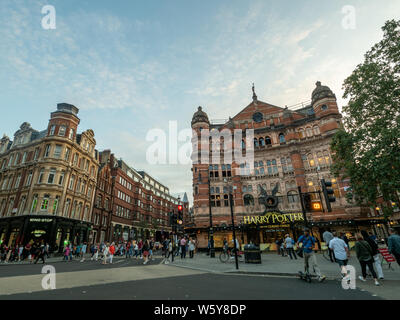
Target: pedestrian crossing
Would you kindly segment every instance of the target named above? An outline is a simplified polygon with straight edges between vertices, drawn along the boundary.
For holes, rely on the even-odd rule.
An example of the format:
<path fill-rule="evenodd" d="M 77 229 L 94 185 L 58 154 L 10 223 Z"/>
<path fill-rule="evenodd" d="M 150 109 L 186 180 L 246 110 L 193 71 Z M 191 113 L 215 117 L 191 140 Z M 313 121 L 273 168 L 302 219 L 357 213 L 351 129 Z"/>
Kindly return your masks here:
<path fill-rule="evenodd" d="M 152 279 L 159 279 L 171 277 L 185 276 L 203 274 L 207 272 L 179 268 L 171 266 L 160 265 L 149 265 L 137 267 L 129 267 L 106 269 L 90 270 L 71 272 L 55 273 L 56 289 L 62 289 L 96 285 L 99 284 L 106 284 L 130 281 L 136 281 Z M 46 274 L 40 274 L 36 275 L 31 275 L 0 278 L 0 300 L 2 295 L 9 295 L 13 294 L 43 291 L 42 281 Z"/>

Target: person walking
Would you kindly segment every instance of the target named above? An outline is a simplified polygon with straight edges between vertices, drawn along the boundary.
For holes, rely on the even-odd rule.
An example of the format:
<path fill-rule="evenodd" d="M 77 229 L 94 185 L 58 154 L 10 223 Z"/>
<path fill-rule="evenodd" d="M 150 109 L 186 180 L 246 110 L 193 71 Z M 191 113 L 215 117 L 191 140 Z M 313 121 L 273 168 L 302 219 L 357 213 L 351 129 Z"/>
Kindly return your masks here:
<path fill-rule="evenodd" d="M 134 248 L 134 251 L 136 261 L 140 255 L 138 244 L 135 240 L 134 242 L 134 246 L 133 244 Z"/>
<path fill-rule="evenodd" d="M 389 231 L 390 236 L 388 238 L 388 247 L 389 253 L 391 253 L 395 258 L 398 264 L 400 265 L 400 237 L 393 228 L 390 228 Z"/>
<path fill-rule="evenodd" d="M 153 258 L 154 242 L 152 238 L 149 242 L 149 260 L 152 260 Z"/>
<path fill-rule="evenodd" d="M 21 243 L 18 250 L 18 262 L 20 262 L 22 257 L 23 257 L 23 253 L 24 247 Z"/>
<path fill-rule="evenodd" d="M 93 260 L 98 261 L 98 257 L 99 249 L 97 244 L 93 244 L 92 247 L 92 254 L 91 258 L 92 262 Z"/>
<path fill-rule="evenodd" d="M 140 253 L 140 259 L 144 258 L 143 257 L 143 244 L 144 244 L 142 240 L 143 239 L 140 239 L 138 245 L 139 255 Z"/>
<path fill-rule="evenodd" d="M 310 268 L 311 267 L 313 268 L 318 277 L 319 281 L 320 282 L 321 282 L 326 279 L 326 276 L 321 274 L 321 272 L 318 266 L 315 254 L 313 250 L 314 247 L 316 242 L 315 238 L 309 234 L 309 230 L 310 229 L 306 228 L 303 235 L 298 238 L 297 245 L 302 242 L 302 247 L 304 258 L 304 264 L 305 272 L 309 272 Z M 311 262 L 311 266 L 310 265 Z"/>
<path fill-rule="evenodd" d="M 194 256 L 195 246 L 195 242 L 191 237 L 189 240 L 189 255 L 192 260 Z"/>
<path fill-rule="evenodd" d="M 42 243 L 38 248 L 37 250 L 36 259 L 34 263 L 35 264 L 37 264 L 38 260 L 41 259 L 42 259 L 44 265 L 45 263 L 45 245 Z"/>
<path fill-rule="evenodd" d="M 113 258 L 116 250 L 115 245 L 115 244 L 113 241 L 110 247 L 109 248 L 110 265 L 111 264 L 113 263 Z"/>
<path fill-rule="evenodd" d="M 67 245 L 64 250 L 64 254 L 63 261 L 67 261 L 68 263 L 68 259 L 70 254 L 70 247 L 71 246 Z"/>
<path fill-rule="evenodd" d="M 358 276 L 360 280 L 365 282 L 367 273 L 366 272 L 367 265 L 369 269 L 372 274 L 373 277 L 375 282 L 375 285 L 379 286 L 380 285 L 377 279 L 377 276 L 374 269 L 373 265 L 374 261 L 373 256 L 373 251 L 371 247 L 368 243 L 369 242 L 365 241 L 361 233 L 357 233 L 356 235 L 356 239 L 357 241 L 355 245 L 355 249 L 357 257 L 361 266 L 362 272 L 362 276 Z"/>
<path fill-rule="evenodd" d="M 102 260 L 103 260 L 102 264 L 107 264 L 107 260 L 109 252 L 109 248 L 108 243 L 107 241 L 103 246 L 103 250 L 102 253 L 103 257 Z"/>
<path fill-rule="evenodd" d="M 186 257 L 186 241 L 185 237 L 182 237 L 181 241 L 180 239 L 181 256 L 181 259 L 185 259 Z"/>
<path fill-rule="evenodd" d="M 329 228 L 323 233 L 323 237 L 324 241 L 325 242 L 328 249 L 330 261 L 333 262 L 331 263 L 335 262 L 335 258 L 333 250 L 330 248 L 329 243 L 334 237 Z"/>
<path fill-rule="evenodd" d="M 347 275 L 347 269 L 346 267 L 348 263 L 348 260 L 350 256 L 350 252 L 348 247 L 344 240 L 338 238 L 337 232 L 333 232 L 332 234 L 333 238 L 329 241 L 329 249 L 332 250 L 333 256 L 334 256 L 336 261 L 341 269 L 341 274 L 344 279 Z"/>
<path fill-rule="evenodd" d="M 143 257 L 144 261 L 143 263 L 144 265 L 148 263 L 148 259 L 150 247 L 149 241 L 148 240 L 144 240 L 146 241 L 144 242 L 142 250 L 143 250 Z"/>
<path fill-rule="evenodd" d="M 285 245 L 287 253 L 290 257 L 291 260 L 293 260 L 292 253 L 295 259 L 296 261 L 297 259 L 297 258 L 296 254 L 294 250 L 294 246 L 295 242 L 290 236 L 289 234 L 286 234 L 285 241 Z"/>
<path fill-rule="evenodd" d="M 80 255 L 81 259 L 80 262 L 84 262 L 85 260 L 85 256 L 87 249 L 87 244 L 85 241 L 81 247 L 81 250 Z"/>
<path fill-rule="evenodd" d="M 365 230 L 361 230 L 361 236 L 362 234 L 364 240 L 369 244 L 372 249 L 372 254 L 374 262 L 374 265 L 376 269 L 379 280 L 383 280 L 384 276 L 382 266 L 380 259 L 380 257 L 379 248 L 377 244 L 369 235 Z M 369 268 L 367 265 L 367 269 L 369 270 Z"/>

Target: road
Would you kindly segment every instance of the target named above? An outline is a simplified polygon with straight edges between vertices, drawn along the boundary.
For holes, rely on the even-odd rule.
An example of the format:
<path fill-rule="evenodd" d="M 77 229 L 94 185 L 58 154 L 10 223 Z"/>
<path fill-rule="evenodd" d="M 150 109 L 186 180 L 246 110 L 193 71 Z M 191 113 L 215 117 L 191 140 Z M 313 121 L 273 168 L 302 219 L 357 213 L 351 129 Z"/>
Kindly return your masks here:
<path fill-rule="evenodd" d="M 77 261 L 66 263 L 59 262 L 52 265 L 56 268 L 57 290 L 42 290 L 41 281 L 44 276 L 41 272 L 42 265 L 32 265 L 0 266 L 0 300 L 48 300 L 62 300 L 66 299 L 81 300 L 91 299 L 102 300 L 217 300 L 316 300 L 375 300 L 380 298 L 360 289 L 352 290 L 344 290 L 338 281 L 315 282 L 310 284 L 293 277 L 279 277 L 255 275 L 238 275 L 222 273 L 212 273 L 160 264 L 161 259 L 157 259 L 148 265 L 143 265 L 142 260 L 117 260 L 115 264 L 106 266 L 90 261 L 81 263 Z"/>

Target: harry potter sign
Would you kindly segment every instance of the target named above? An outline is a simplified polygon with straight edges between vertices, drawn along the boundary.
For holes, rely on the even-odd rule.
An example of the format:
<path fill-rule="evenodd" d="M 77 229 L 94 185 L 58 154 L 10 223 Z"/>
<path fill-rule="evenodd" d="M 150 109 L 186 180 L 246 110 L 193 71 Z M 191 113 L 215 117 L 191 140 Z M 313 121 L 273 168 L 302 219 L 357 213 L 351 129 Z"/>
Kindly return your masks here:
<path fill-rule="evenodd" d="M 243 219 L 243 223 L 248 225 L 253 224 L 259 225 L 278 224 L 287 224 L 292 222 L 303 221 L 304 221 L 304 218 L 302 213 L 282 213 L 272 212 L 262 216 L 245 216 Z"/>

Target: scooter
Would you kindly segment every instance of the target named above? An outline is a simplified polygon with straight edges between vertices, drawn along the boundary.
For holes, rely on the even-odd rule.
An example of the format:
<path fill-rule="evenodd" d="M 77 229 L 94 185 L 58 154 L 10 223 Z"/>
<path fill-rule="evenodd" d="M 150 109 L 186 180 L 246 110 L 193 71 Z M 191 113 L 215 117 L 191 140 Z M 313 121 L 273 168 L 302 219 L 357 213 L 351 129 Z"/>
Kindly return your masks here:
<path fill-rule="evenodd" d="M 300 279 L 307 282 L 307 283 L 311 283 L 312 281 L 312 279 L 318 279 L 318 276 L 314 274 L 309 274 L 311 273 L 307 270 L 306 272 L 299 271 L 298 274 Z M 323 282 L 325 279 L 325 277 L 320 281 L 318 282 Z"/>

